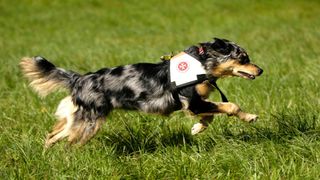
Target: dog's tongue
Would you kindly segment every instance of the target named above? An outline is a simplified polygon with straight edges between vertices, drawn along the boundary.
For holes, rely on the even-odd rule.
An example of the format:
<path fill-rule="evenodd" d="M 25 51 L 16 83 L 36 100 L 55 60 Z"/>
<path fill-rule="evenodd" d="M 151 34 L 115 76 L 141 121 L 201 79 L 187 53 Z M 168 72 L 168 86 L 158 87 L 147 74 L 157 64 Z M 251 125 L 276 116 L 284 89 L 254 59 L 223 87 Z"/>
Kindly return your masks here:
<path fill-rule="evenodd" d="M 237 71 L 240 73 L 244 76 L 248 78 L 253 80 L 254 78 L 255 80 L 255 76 L 242 71 Z"/>

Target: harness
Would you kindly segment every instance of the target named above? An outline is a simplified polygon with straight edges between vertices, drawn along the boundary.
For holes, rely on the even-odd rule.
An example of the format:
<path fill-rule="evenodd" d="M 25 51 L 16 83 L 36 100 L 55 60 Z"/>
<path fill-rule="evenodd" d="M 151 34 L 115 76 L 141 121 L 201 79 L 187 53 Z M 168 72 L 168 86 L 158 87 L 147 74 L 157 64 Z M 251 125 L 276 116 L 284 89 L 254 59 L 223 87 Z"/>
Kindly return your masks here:
<path fill-rule="evenodd" d="M 161 60 L 170 60 L 169 73 L 170 81 L 173 87 L 176 89 L 196 84 L 201 83 L 206 80 L 219 91 L 221 98 L 223 102 L 228 102 L 227 98 L 218 86 L 216 82 L 217 78 L 208 78 L 206 74 L 206 71 L 201 63 L 199 59 L 196 58 L 185 52 L 180 52 L 179 54 L 175 55 L 171 54 L 169 55 L 165 55 L 160 57 Z M 199 51 L 199 56 L 201 57 L 205 56 L 205 49 L 201 46 L 198 51 Z"/>
<path fill-rule="evenodd" d="M 222 102 L 229 102 L 227 98 L 221 90 L 216 83 L 216 80 L 209 80 L 209 83 L 215 87 L 219 92 L 221 97 Z"/>

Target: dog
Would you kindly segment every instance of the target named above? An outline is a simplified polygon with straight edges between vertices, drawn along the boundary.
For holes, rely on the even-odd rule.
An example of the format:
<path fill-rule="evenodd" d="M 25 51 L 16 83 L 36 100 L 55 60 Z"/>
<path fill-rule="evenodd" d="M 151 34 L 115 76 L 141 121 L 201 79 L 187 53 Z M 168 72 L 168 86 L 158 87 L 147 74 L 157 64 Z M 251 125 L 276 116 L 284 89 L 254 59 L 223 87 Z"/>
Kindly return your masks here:
<path fill-rule="evenodd" d="M 30 58 L 28 57 L 22 58 L 20 65 L 22 71 L 26 78 L 30 80 L 30 85 L 39 95 L 44 96 L 59 89 L 67 89 L 70 95 L 62 99 L 55 114 L 58 120 L 53 129 L 47 136 L 45 143 L 46 148 L 50 147 L 60 140 L 67 138 L 70 144 L 78 144 L 83 145 L 96 134 L 104 122 L 111 110 L 120 108 L 130 110 L 137 110 L 148 113 L 154 113 L 164 115 L 168 115 L 177 110 L 186 110 L 197 116 L 201 117 L 200 122 L 195 124 L 192 128 L 191 133 L 196 134 L 201 132 L 206 129 L 213 118 L 213 114 L 222 113 L 232 116 L 236 116 L 245 121 L 250 122 L 257 120 L 257 115 L 243 112 L 238 105 L 230 102 L 211 102 L 207 100 L 209 94 L 214 88 L 210 82 L 215 82 L 218 78 L 234 76 L 252 80 L 261 75 L 263 71 L 260 67 L 250 62 L 250 58 L 245 50 L 235 43 L 225 39 L 214 38 L 212 41 L 201 43 L 191 46 L 169 60 L 160 62 L 155 64 L 151 63 L 140 63 L 109 68 L 105 68 L 82 75 L 76 72 L 63 69 L 57 67 L 42 57 L 38 56 Z M 192 71 L 193 67 L 197 67 L 199 73 L 189 74 L 183 71 Z M 174 81 L 171 78 L 176 75 L 169 74 L 173 71 L 181 71 Z M 175 62 L 180 62 L 174 67 L 170 66 Z M 189 58 L 190 62 L 184 61 Z"/>

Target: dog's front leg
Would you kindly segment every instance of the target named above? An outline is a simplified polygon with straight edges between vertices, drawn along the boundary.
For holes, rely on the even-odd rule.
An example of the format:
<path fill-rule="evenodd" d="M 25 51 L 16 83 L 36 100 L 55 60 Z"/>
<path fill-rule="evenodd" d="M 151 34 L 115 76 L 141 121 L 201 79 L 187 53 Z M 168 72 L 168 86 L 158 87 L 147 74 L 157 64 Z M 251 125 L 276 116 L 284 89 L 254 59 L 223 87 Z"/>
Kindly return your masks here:
<path fill-rule="evenodd" d="M 192 135 L 198 134 L 199 133 L 205 130 L 213 120 L 213 115 L 209 115 L 211 116 L 202 116 L 199 123 L 194 124 L 191 130 Z"/>
<path fill-rule="evenodd" d="M 229 102 L 222 102 L 218 103 L 213 103 L 216 105 L 216 109 L 213 109 L 213 112 L 220 113 L 225 113 L 230 116 L 236 116 L 243 120 L 247 122 L 252 122 L 257 120 L 258 118 L 258 116 L 254 114 L 246 113 L 241 110 L 239 106 L 233 103 Z"/>
<path fill-rule="evenodd" d="M 190 108 L 191 111 L 198 115 L 202 117 L 199 123 L 194 124 L 192 128 L 191 133 L 194 135 L 199 133 L 205 130 L 208 126 L 211 121 L 212 123 L 213 116 L 214 114 L 223 113 L 224 113 L 230 116 L 236 116 L 243 120 L 247 122 L 252 122 L 257 120 L 258 116 L 254 114 L 246 113 L 241 110 L 239 106 L 233 103 L 227 102 L 213 103 L 215 102 L 202 101 L 204 102 L 199 103 L 198 101 L 197 106 L 193 107 Z"/>

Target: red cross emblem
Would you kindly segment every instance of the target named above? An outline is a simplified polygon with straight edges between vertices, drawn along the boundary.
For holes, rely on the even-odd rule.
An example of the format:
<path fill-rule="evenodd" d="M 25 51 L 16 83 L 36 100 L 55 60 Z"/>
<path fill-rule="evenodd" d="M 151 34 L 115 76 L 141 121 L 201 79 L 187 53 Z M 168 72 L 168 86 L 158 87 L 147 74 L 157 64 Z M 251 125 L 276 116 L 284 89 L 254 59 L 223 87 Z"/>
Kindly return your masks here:
<path fill-rule="evenodd" d="M 178 65 L 178 71 L 180 72 L 184 72 L 188 70 L 189 66 L 187 62 L 180 62 Z"/>

